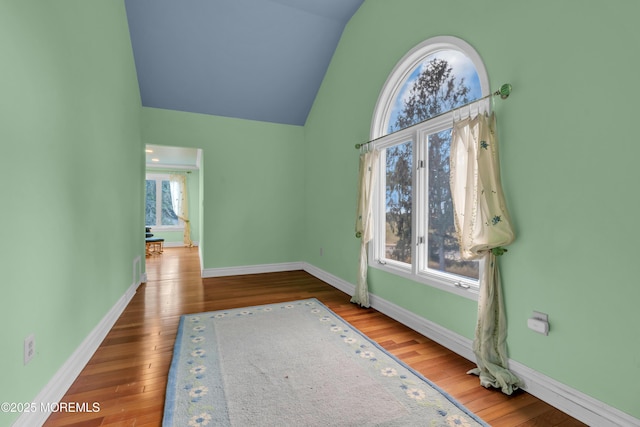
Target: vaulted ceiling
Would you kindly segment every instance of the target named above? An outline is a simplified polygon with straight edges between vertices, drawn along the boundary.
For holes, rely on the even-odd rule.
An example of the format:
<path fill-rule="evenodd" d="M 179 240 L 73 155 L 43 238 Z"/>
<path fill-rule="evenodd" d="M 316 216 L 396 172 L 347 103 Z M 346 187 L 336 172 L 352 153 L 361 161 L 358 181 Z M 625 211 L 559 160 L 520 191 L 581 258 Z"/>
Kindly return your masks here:
<path fill-rule="evenodd" d="M 125 0 L 131 38 L 143 106 L 286 124 L 304 125 L 345 25 L 365 0 Z"/>

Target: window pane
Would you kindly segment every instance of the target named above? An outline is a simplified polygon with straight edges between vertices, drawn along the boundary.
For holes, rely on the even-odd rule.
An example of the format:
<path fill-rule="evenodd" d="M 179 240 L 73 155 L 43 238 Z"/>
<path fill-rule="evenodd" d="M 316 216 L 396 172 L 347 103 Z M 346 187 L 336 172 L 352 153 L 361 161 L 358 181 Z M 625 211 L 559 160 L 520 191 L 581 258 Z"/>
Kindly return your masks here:
<path fill-rule="evenodd" d="M 427 252 L 428 260 L 427 264 L 429 268 L 470 278 L 478 279 L 478 261 L 464 261 L 460 259 L 460 253 L 453 220 L 453 207 L 449 181 L 450 170 L 449 161 L 451 134 L 451 129 L 439 132 L 429 135 L 428 142 L 428 170 L 429 174 L 428 221 L 428 248 Z"/>
<path fill-rule="evenodd" d="M 405 143 L 386 149 L 386 198 L 385 219 L 386 234 L 385 249 L 385 258 L 411 264 L 412 191 L 412 141 Z"/>
<path fill-rule="evenodd" d="M 163 225 L 178 225 L 178 218 L 172 207 L 170 185 L 170 181 L 166 180 L 162 180 L 162 203 L 161 210 L 162 208 L 161 223 Z"/>
<path fill-rule="evenodd" d="M 464 54 L 456 50 L 443 50 L 436 53 L 429 55 L 414 69 L 403 83 L 390 111 L 387 133 L 391 133 L 431 118 L 474 100 L 482 96 L 479 76 L 472 61 Z"/>
<path fill-rule="evenodd" d="M 146 180 L 146 193 L 145 216 L 145 222 L 146 226 L 156 226 L 156 185 L 155 180 Z"/>

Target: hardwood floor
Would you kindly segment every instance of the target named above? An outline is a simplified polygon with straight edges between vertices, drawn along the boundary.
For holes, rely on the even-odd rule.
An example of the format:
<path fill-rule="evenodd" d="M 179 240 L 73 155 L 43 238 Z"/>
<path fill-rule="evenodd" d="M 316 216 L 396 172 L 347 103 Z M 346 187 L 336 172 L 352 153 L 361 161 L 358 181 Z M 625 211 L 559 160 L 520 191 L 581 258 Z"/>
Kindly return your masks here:
<path fill-rule="evenodd" d="M 466 374 L 472 363 L 373 309 L 361 309 L 349 302 L 349 296 L 303 271 L 201 279 L 197 248 L 166 248 L 163 254 L 147 257 L 146 267 L 148 282 L 140 286 L 130 303 L 61 402 L 100 404 L 97 412 L 58 412 L 51 415 L 44 426 L 161 426 L 167 377 L 180 315 L 184 314 L 287 301 L 315 297 L 347 321 L 435 383 L 492 426 L 500 427 L 531 426 L 581 426 L 585 425 L 525 392 L 519 392 L 510 397 L 480 386 L 477 377 Z"/>

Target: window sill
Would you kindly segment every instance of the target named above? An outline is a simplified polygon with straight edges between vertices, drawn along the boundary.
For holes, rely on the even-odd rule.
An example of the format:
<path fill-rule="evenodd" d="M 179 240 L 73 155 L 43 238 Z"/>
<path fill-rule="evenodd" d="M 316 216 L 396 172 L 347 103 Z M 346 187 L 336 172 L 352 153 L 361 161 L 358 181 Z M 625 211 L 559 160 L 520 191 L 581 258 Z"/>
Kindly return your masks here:
<path fill-rule="evenodd" d="M 158 232 L 179 231 L 184 231 L 184 226 L 180 225 L 178 226 L 150 226 L 152 227 L 146 226 L 147 227 L 151 228 L 151 233 Z"/>
<path fill-rule="evenodd" d="M 447 277 L 443 277 L 438 275 L 425 273 L 415 274 L 409 270 L 392 264 L 383 264 L 375 260 L 368 265 L 373 268 L 414 281 L 414 282 L 419 283 L 439 289 L 472 300 L 477 301 L 479 297 L 479 289 L 476 287 L 462 287 L 456 285 L 457 280 Z"/>

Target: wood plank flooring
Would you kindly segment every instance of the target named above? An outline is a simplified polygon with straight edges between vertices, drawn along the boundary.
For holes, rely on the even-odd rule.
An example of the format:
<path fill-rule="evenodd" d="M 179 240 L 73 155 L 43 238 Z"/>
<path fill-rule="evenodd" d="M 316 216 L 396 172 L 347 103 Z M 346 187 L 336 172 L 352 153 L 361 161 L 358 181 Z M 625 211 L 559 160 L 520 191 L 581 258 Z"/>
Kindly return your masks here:
<path fill-rule="evenodd" d="M 179 320 L 182 314 L 288 301 L 313 297 L 318 299 L 347 321 L 380 344 L 390 352 L 434 382 L 493 427 L 534 426 L 581 426 L 585 425 L 523 391 L 509 397 L 495 390 L 489 390 L 480 386 L 477 377 L 465 374 L 474 364 L 373 309 L 361 309 L 349 302 L 349 296 L 303 271 L 201 279 L 197 248 L 166 248 L 163 254 L 146 257 L 147 283 L 141 285 L 130 303 L 84 369 L 63 398 L 61 402 L 99 403 L 99 412 L 55 412 L 44 425 L 49 427 L 64 426 L 161 426 L 167 377 Z"/>

